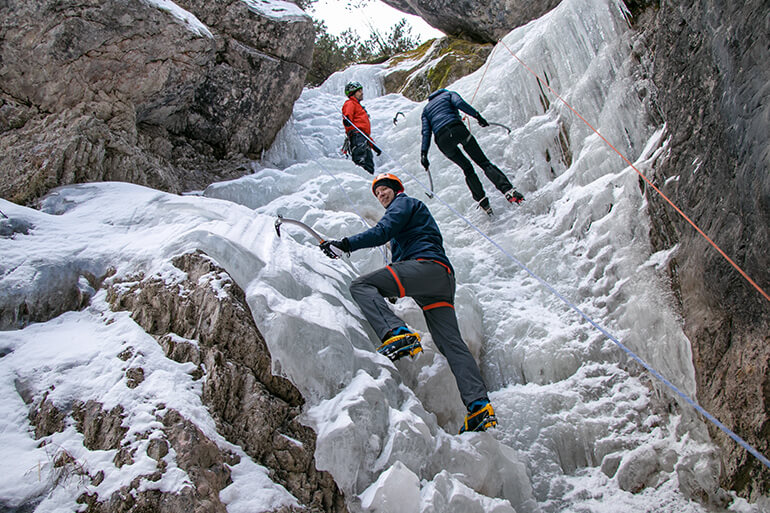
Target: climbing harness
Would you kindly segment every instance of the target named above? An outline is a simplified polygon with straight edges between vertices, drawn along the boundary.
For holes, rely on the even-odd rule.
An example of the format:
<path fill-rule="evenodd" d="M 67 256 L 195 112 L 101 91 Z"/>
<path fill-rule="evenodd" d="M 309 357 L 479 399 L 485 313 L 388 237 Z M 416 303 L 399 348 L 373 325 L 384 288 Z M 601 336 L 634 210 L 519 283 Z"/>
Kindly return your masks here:
<path fill-rule="evenodd" d="M 397 125 L 397 120 L 399 115 L 400 115 L 405 118 L 405 116 L 402 111 L 401 113 L 400 111 L 396 113 L 396 114 L 393 118 L 393 124 L 396 125 Z"/>

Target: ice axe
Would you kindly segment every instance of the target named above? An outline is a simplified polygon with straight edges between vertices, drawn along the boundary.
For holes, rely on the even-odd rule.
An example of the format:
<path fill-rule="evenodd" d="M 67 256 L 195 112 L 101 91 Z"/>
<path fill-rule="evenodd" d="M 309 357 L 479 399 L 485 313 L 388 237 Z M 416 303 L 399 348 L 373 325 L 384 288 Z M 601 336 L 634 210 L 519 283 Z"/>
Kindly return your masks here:
<path fill-rule="evenodd" d="M 511 129 L 507 126 L 503 124 L 495 122 L 491 122 L 487 121 L 488 126 L 496 126 L 501 127 L 507 130 L 508 135 L 510 135 L 511 131 Z M 463 120 L 467 120 L 467 116 L 463 116 Z M 469 127 L 470 129 L 470 125 L 469 123 Z"/>
<path fill-rule="evenodd" d="M 277 234 L 280 239 L 281 233 L 280 228 L 282 224 L 292 224 L 298 226 L 307 232 L 318 241 L 319 245 L 326 240 L 312 228 L 306 224 L 300 221 L 288 218 L 284 218 L 281 214 L 278 214 L 274 226 Z M 340 258 L 344 255 L 335 247 L 330 245 L 329 249 L 334 256 L 331 258 Z M 346 257 L 342 260 L 345 261 L 355 273 L 360 274 L 353 264 Z M 327 253 L 327 255 L 332 256 Z"/>
<path fill-rule="evenodd" d="M 279 213 L 274 224 L 274 226 L 279 239 L 281 236 L 280 228 L 283 223 L 292 224 L 301 227 L 316 239 L 319 244 L 325 242 L 325 239 L 312 228 L 303 222 L 297 220 L 285 218 Z M 342 254 L 333 246 L 329 249 L 335 254 L 334 258 L 339 258 Z"/>
<path fill-rule="evenodd" d="M 396 125 L 397 125 L 397 120 L 399 115 L 400 115 L 404 117 L 406 116 L 403 114 L 404 113 L 400 111 L 396 113 L 393 119 L 393 124 Z"/>
<path fill-rule="evenodd" d="M 494 122 L 489 122 L 487 123 L 491 126 L 498 126 L 503 128 L 507 130 L 508 135 L 510 135 L 511 131 L 511 129 L 507 126 L 503 124 Z"/>
<path fill-rule="evenodd" d="M 424 167 L 425 170 L 428 176 L 430 192 L 425 192 L 428 197 L 428 198 L 433 199 L 434 195 L 433 191 L 434 187 L 431 173 L 430 172 L 428 167 Z"/>

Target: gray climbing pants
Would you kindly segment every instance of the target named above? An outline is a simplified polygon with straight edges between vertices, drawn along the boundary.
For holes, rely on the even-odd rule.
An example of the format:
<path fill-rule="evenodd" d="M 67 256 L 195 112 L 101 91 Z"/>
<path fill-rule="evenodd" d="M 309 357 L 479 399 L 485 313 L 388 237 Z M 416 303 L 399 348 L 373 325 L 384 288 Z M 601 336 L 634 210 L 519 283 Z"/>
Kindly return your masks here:
<path fill-rule="evenodd" d="M 395 263 L 373 272 L 359 277 L 352 282 L 349 290 L 379 338 L 383 339 L 389 331 L 406 324 L 394 314 L 385 301 L 384 297 L 412 297 L 422 309 L 428 328 L 438 349 L 446 358 L 455 377 L 463 402 L 467 406 L 474 401 L 487 398 L 487 391 L 477 364 L 460 334 L 454 308 L 455 278 L 447 266 L 433 260 L 411 260 Z"/>

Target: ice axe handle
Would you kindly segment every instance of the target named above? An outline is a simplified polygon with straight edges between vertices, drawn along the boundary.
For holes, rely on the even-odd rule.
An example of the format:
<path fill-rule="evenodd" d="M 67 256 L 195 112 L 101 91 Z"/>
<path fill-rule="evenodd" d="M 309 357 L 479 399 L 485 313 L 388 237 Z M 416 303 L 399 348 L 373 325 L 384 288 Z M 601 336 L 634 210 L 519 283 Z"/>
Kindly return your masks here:
<path fill-rule="evenodd" d="M 280 237 L 280 226 L 284 223 L 293 224 L 302 228 L 317 240 L 322 251 L 328 256 L 335 259 L 342 257 L 342 252 L 338 250 L 338 248 L 328 245 L 322 245 L 326 242 L 324 238 L 309 226 L 302 222 L 297 220 L 286 218 L 279 214 L 274 224 L 278 237 Z"/>
<path fill-rule="evenodd" d="M 503 124 L 494 122 L 489 122 L 488 124 L 492 126 L 496 126 L 501 127 L 507 130 L 508 135 L 509 134 L 511 133 L 511 129 L 507 126 Z"/>
<path fill-rule="evenodd" d="M 425 192 L 428 197 L 428 198 L 433 199 L 434 195 L 433 191 L 434 189 L 433 183 L 432 176 L 429 170 L 429 167 L 424 168 L 428 176 L 430 192 Z"/>

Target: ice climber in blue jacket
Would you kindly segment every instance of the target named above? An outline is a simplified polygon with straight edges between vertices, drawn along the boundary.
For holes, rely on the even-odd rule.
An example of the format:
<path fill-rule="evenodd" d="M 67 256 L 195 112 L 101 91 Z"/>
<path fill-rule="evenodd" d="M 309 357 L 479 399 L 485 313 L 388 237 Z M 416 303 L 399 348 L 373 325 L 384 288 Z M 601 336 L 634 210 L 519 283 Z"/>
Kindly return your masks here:
<path fill-rule="evenodd" d="M 486 175 L 510 203 L 519 203 L 525 199 L 512 185 L 502 171 L 489 161 L 472 135 L 462 122 L 458 110 L 476 118 L 482 128 L 490 125 L 474 108 L 464 101 L 458 93 L 444 89 L 439 89 L 428 96 L 428 103 L 422 113 L 422 130 L 421 163 L 425 169 L 429 168 L 428 152 L 432 134 L 435 134 L 436 145 L 445 156 L 456 164 L 463 170 L 467 184 L 471 191 L 473 198 L 488 215 L 492 215 L 491 207 L 482 185 L 469 160 L 457 146 L 460 145 L 476 164 L 480 166 Z"/>
<path fill-rule="evenodd" d="M 393 361 L 408 355 L 413 356 L 422 351 L 419 334 L 410 330 L 402 320 L 394 314 L 385 301 L 386 297 L 412 297 L 422 309 L 429 330 L 437 347 L 446 358 L 453 373 L 462 399 L 468 411 L 460 433 L 467 431 L 482 431 L 498 424 L 477 364 L 460 334 L 454 308 L 455 284 L 454 270 L 444 251 L 442 236 L 434 219 L 424 203 L 405 194 L 403 185 L 395 175 L 384 173 L 377 176 L 372 183 L 372 192 L 387 211 L 374 227 L 355 235 L 341 239 L 322 242 L 321 247 L 328 256 L 336 258 L 331 246 L 348 253 L 359 249 L 380 246 L 390 241 L 393 264 L 355 279 L 349 287 L 352 295 L 382 343 L 376 351 Z"/>

